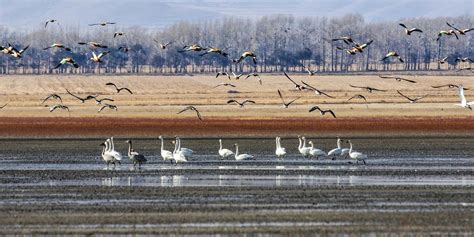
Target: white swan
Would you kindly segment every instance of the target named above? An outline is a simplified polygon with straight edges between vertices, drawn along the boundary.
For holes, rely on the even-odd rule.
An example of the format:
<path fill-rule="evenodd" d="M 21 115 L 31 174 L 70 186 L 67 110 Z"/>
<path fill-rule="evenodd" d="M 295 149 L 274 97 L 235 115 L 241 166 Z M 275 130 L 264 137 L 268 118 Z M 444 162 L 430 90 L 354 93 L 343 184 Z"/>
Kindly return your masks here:
<path fill-rule="evenodd" d="M 306 147 L 306 139 L 307 138 L 298 136 L 299 142 L 299 148 L 298 146 L 299 151 L 305 158 L 309 156 L 310 147 Z M 303 142 L 304 140 L 304 144 Z"/>
<path fill-rule="evenodd" d="M 254 156 L 247 154 L 239 154 L 239 149 L 238 144 L 236 144 L 234 145 L 236 149 L 235 154 L 235 159 L 239 161 L 245 160 L 249 160 L 254 158 Z"/>
<path fill-rule="evenodd" d="M 357 164 L 360 162 L 358 161 L 363 161 L 364 164 L 366 164 L 365 159 L 367 159 L 367 155 L 364 154 L 359 152 L 353 151 L 353 146 L 350 140 L 348 140 L 348 141 L 350 145 L 349 152 L 349 156 L 353 159 L 355 159 Z"/>
<path fill-rule="evenodd" d="M 108 141 L 110 146 L 109 147 L 109 148 L 108 152 L 113 156 L 114 156 L 115 159 L 119 161 L 118 163 L 120 164 L 120 160 L 121 161 L 123 157 L 121 153 L 115 150 L 114 145 L 113 137 L 111 137 L 111 138 L 106 141 Z"/>
<path fill-rule="evenodd" d="M 286 154 L 286 149 L 282 147 L 281 146 L 281 139 L 278 135 L 276 138 L 276 148 L 275 153 L 278 158 L 283 158 Z"/>
<path fill-rule="evenodd" d="M 100 144 L 100 146 L 103 146 L 101 155 L 103 159 L 106 163 L 108 168 L 110 163 L 113 163 L 115 168 L 116 162 L 116 161 L 113 156 L 109 153 L 108 152 L 109 148 L 109 144 L 107 141 Z"/>
<path fill-rule="evenodd" d="M 338 136 L 337 138 L 337 148 L 335 148 L 331 150 L 328 152 L 328 156 L 332 157 L 333 161 L 336 157 L 337 156 L 341 156 L 342 154 L 341 140 Z"/>
<path fill-rule="evenodd" d="M 459 94 L 461 101 L 461 103 L 460 104 L 456 104 L 454 105 L 460 106 L 464 108 L 468 108 L 468 109 L 472 110 L 471 104 L 472 106 L 474 103 L 474 101 L 468 102 L 467 101 L 464 94 L 464 89 L 462 84 L 461 84 L 458 86 L 459 90 Z"/>
<path fill-rule="evenodd" d="M 183 151 L 183 153 L 187 160 L 189 158 L 193 155 L 193 150 L 186 148 L 181 147 L 181 141 L 179 137 L 176 137 L 179 142 L 179 146 L 178 148 L 182 153 Z"/>
<path fill-rule="evenodd" d="M 223 159 L 228 158 L 232 156 L 233 154 L 234 156 L 234 152 L 228 149 L 223 148 L 222 144 L 222 140 L 220 138 L 219 140 L 220 147 L 218 151 L 218 152 L 222 160 Z"/>
<path fill-rule="evenodd" d="M 161 141 L 161 156 L 164 161 L 165 161 L 169 160 L 172 164 L 174 159 L 173 157 L 173 153 L 170 151 L 164 149 L 164 141 L 162 136 L 161 135 L 158 137 Z"/>
<path fill-rule="evenodd" d="M 182 151 L 181 152 L 179 148 L 180 146 L 180 142 L 179 138 L 176 137 L 175 143 L 175 147 L 173 153 L 173 158 L 176 164 L 180 163 L 181 162 L 187 162 L 187 158 L 186 157 Z"/>
<path fill-rule="evenodd" d="M 320 149 L 314 148 L 314 145 L 312 141 L 309 141 L 310 147 L 310 152 L 309 150 L 310 157 L 317 157 L 315 158 L 324 157 L 328 155 L 323 151 Z"/>

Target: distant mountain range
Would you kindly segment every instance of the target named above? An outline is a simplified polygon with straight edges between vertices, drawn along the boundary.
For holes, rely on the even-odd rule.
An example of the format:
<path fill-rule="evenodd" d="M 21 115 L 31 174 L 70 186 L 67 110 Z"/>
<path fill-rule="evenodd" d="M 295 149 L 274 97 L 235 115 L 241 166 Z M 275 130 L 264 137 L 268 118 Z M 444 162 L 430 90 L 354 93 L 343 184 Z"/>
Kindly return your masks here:
<path fill-rule="evenodd" d="M 264 15 L 279 14 L 290 14 L 296 17 L 301 16 L 338 16 L 350 13 L 358 13 L 364 16 L 367 21 L 390 21 L 404 18 L 419 17 L 454 16 L 473 14 L 474 10 L 474 0 L 346 0 L 325 0 L 321 1 L 299 0 L 288 1 L 278 0 L 191 0 L 187 1 L 181 0 L 104 0 L 100 1 L 92 0 L 23 0 L 19 1 L 7 0 L 0 0 L 0 24 L 22 29 L 29 29 L 43 25 L 44 20 L 52 18 L 58 19 L 63 25 L 78 26 L 86 25 L 90 23 L 105 21 L 114 21 L 123 26 L 132 26 L 139 25 L 147 27 L 156 27 L 160 28 L 183 20 L 192 21 L 210 20 L 225 17 L 257 18 Z"/>

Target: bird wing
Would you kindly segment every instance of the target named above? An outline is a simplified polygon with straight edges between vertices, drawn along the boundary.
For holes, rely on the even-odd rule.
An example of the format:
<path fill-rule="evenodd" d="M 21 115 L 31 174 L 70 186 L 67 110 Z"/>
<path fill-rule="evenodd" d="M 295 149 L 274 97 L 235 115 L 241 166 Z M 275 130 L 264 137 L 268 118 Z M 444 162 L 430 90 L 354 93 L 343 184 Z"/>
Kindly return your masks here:
<path fill-rule="evenodd" d="M 242 104 L 249 103 L 255 104 L 255 101 L 251 100 L 246 100 L 242 102 Z"/>
<path fill-rule="evenodd" d="M 53 95 L 50 95 L 48 96 L 43 100 L 41 104 L 44 104 L 44 102 L 51 98 Z"/>
<path fill-rule="evenodd" d="M 280 98 L 281 98 L 281 99 L 283 103 L 284 105 L 285 103 L 284 98 L 283 97 L 280 91 L 281 90 L 277 90 L 278 93 Z"/>
<path fill-rule="evenodd" d="M 294 85 L 299 86 L 296 82 L 291 79 L 285 71 L 284 74 Z"/>
<path fill-rule="evenodd" d="M 367 89 L 367 87 L 356 86 L 349 84 L 350 87 L 363 89 Z"/>
<path fill-rule="evenodd" d="M 118 89 L 120 93 L 121 89 L 122 90 L 128 91 L 131 95 L 132 94 L 134 93 L 128 88 L 125 87 Z"/>
<path fill-rule="evenodd" d="M 327 110 L 323 111 L 326 113 L 329 112 L 335 119 L 336 117 L 335 113 L 331 110 Z"/>
<path fill-rule="evenodd" d="M 27 45 L 26 47 L 19 51 L 20 54 L 27 50 L 28 49 L 30 45 Z"/>
<path fill-rule="evenodd" d="M 418 32 L 422 33 L 424 32 L 420 29 L 416 28 L 412 28 L 411 31 L 414 32 Z"/>
<path fill-rule="evenodd" d="M 387 76 L 377 75 L 381 78 L 386 79 L 392 79 L 397 78 L 392 76 Z"/>
<path fill-rule="evenodd" d="M 309 112 L 312 112 L 316 110 L 322 111 L 321 110 L 318 106 L 313 106 L 315 107 L 310 108 Z"/>
<path fill-rule="evenodd" d="M 407 27 L 402 23 L 399 24 L 399 25 L 406 29 Z"/>
<path fill-rule="evenodd" d="M 412 83 L 418 83 L 416 81 L 408 79 L 402 78 L 399 79 Z"/>
<path fill-rule="evenodd" d="M 289 106 L 290 105 L 297 100 L 301 98 L 302 97 L 297 97 L 299 98 L 296 98 L 290 101 L 287 105 Z"/>
<path fill-rule="evenodd" d="M 109 86 L 114 86 L 117 91 L 118 89 L 118 88 L 114 83 L 110 82 L 109 82 L 104 85 Z"/>
<path fill-rule="evenodd" d="M 301 81 L 302 83 L 303 84 L 312 90 L 316 91 L 317 89 L 314 87 L 310 85 L 303 81 Z"/>
<path fill-rule="evenodd" d="M 328 94 L 320 90 L 316 90 L 319 94 L 324 95 L 330 98 L 335 98 L 335 97 Z"/>
<path fill-rule="evenodd" d="M 239 102 L 233 99 L 232 100 L 228 100 L 227 103 L 228 104 L 234 103 L 241 104 Z"/>
<path fill-rule="evenodd" d="M 108 107 L 107 105 L 103 105 L 98 111 L 99 114 L 103 109 L 104 109 Z"/>
<path fill-rule="evenodd" d="M 407 96 L 403 94 L 398 90 L 397 89 L 397 93 L 403 97 L 411 101 L 413 100 Z"/>
<path fill-rule="evenodd" d="M 177 113 L 178 114 L 182 113 L 192 108 L 190 107 L 192 106 L 189 106 L 185 108 Z"/>
<path fill-rule="evenodd" d="M 2 106 L 0 106 L 0 109 L 2 109 L 8 105 L 8 103 L 6 103 Z"/>
<path fill-rule="evenodd" d="M 67 93 L 72 96 L 75 97 L 75 98 L 80 100 L 83 101 L 84 99 L 78 96 L 73 94 L 67 89 L 66 88 Z"/>
<path fill-rule="evenodd" d="M 458 31 L 460 31 L 460 30 L 448 22 L 446 22 L 447 25 L 452 28 Z"/>
<path fill-rule="evenodd" d="M 191 108 L 195 111 L 198 118 L 198 119 L 202 121 L 202 118 L 200 112 L 194 107 Z"/>

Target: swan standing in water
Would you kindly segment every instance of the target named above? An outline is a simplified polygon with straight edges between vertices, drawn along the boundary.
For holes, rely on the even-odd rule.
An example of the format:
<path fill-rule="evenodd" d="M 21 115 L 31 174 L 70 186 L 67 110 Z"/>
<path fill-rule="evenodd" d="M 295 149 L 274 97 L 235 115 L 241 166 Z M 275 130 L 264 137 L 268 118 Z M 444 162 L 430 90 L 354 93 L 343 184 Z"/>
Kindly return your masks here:
<path fill-rule="evenodd" d="M 310 157 L 317 157 L 315 158 L 324 157 L 328 155 L 323 151 L 320 149 L 314 148 L 314 145 L 312 141 L 309 141 L 310 146 L 310 150 L 309 153 Z"/>
<path fill-rule="evenodd" d="M 173 154 L 172 152 L 164 149 L 164 141 L 162 136 L 161 135 L 157 138 L 161 140 L 161 156 L 164 161 L 165 161 L 169 160 L 171 163 L 172 164 L 174 159 Z"/>
<path fill-rule="evenodd" d="M 234 156 L 234 152 L 231 151 L 231 150 L 223 148 L 222 144 L 222 140 L 220 138 L 219 141 L 220 147 L 218 151 L 218 152 L 222 160 L 223 159 L 228 158 L 232 156 L 233 154 Z"/>
<path fill-rule="evenodd" d="M 180 146 L 180 142 L 179 138 L 176 137 L 175 143 L 175 147 L 173 153 L 173 158 L 176 164 L 183 162 L 187 162 L 187 160 L 183 152 L 179 150 Z"/>
<path fill-rule="evenodd" d="M 328 156 L 332 157 L 333 160 L 336 159 L 337 156 L 341 156 L 342 154 L 341 140 L 342 141 L 338 136 L 337 138 L 337 148 L 335 148 L 331 150 L 328 152 Z"/>
<path fill-rule="evenodd" d="M 107 141 L 100 144 L 100 146 L 103 146 L 101 155 L 103 159 L 106 162 L 107 166 L 107 170 L 108 168 L 110 163 L 113 163 L 115 168 L 116 164 L 117 161 L 120 165 L 120 161 L 115 160 L 115 157 L 111 155 L 108 151 L 109 147 L 109 143 Z"/>
<path fill-rule="evenodd" d="M 247 154 L 239 154 L 239 149 L 238 144 L 236 144 L 234 145 L 236 149 L 235 154 L 235 158 L 237 161 L 248 160 L 253 159 L 254 157 L 254 156 Z"/>
<path fill-rule="evenodd" d="M 367 155 L 359 152 L 353 151 L 353 146 L 350 140 L 348 140 L 348 142 L 350 145 L 349 151 L 349 155 L 352 159 L 356 160 L 356 164 L 360 163 L 359 162 L 359 161 L 363 161 L 364 164 L 366 164 L 365 159 L 367 159 Z"/>
<path fill-rule="evenodd" d="M 115 150 L 114 145 L 113 137 L 109 138 L 111 139 L 107 139 L 107 141 L 109 144 L 110 145 L 109 148 L 108 152 L 113 156 L 114 156 L 115 159 L 119 161 L 119 165 L 123 157 L 121 153 Z"/>
<path fill-rule="evenodd" d="M 281 146 L 281 139 L 278 135 L 276 138 L 276 148 L 275 153 L 278 158 L 281 159 L 286 155 L 286 149 L 282 147 Z"/>
<path fill-rule="evenodd" d="M 299 151 L 303 156 L 303 157 L 307 158 L 309 155 L 310 148 L 308 147 L 306 147 L 306 139 L 307 138 L 303 137 L 298 136 L 299 141 L 299 145 L 298 149 Z"/>
<path fill-rule="evenodd" d="M 133 163 L 134 167 L 138 164 L 139 168 L 140 168 L 142 163 L 146 163 L 147 161 L 147 159 L 143 156 L 145 155 L 140 154 L 137 152 L 133 150 L 132 146 L 132 142 L 131 140 L 127 140 L 126 143 L 128 143 L 129 147 L 128 148 L 128 155 L 130 159 Z"/>
<path fill-rule="evenodd" d="M 181 141 L 179 137 L 177 137 L 176 138 L 179 142 L 178 146 L 179 145 L 178 149 L 182 152 L 183 152 L 183 153 L 186 158 L 186 159 L 191 158 L 191 157 L 193 154 L 193 150 L 187 148 L 181 147 Z"/>

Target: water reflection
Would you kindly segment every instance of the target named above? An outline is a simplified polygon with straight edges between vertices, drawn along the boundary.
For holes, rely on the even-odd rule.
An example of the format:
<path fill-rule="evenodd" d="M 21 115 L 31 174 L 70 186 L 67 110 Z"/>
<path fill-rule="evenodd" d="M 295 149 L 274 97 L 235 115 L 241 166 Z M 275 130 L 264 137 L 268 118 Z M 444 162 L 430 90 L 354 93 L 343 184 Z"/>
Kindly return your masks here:
<path fill-rule="evenodd" d="M 408 177 L 402 176 L 328 176 L 306 175 L 263 175 L 259 176 L 255 175 L 211 175 L 191 174 L 189 175 L 173 175 L 151 176 L 136 176 L 114 177 L 102 178 L 100 184 L 104 186 L 145 186 L 168 187 L 271 187 L 311 186 L 342 185 L 356 186 L 371 185 L 378 185 L 382 186 L 391 185 L 453 185 L 470 186 L 474 185 L 474 176 L 412 176 Z M 80 183 L 84 185 L 98 185 L 95 179 L 81 181 Z M 49 183 L 49 185 L 67 185 L 61 181 L 57 181 L 53 184 Z"/>

